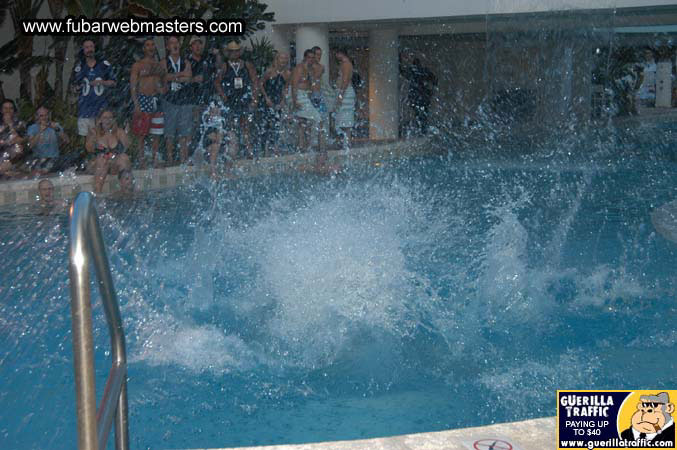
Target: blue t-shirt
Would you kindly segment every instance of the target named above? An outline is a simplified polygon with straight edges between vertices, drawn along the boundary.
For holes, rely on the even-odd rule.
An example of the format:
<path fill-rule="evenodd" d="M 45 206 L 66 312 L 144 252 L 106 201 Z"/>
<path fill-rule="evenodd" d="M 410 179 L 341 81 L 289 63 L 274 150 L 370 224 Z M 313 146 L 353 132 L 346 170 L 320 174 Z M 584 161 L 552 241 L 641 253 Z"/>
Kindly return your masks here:
<path fill-rule="evenodd" d="M 77 63 L 74 69 L 74 83 L 80 87 L 80 92 L 78 100 L 78 117 L 83 118 L 91 118 L 96 117 L 100 110 L 107 106 L 107 99 L 105 93 L 105 85 L 91 86 L 90 82 L 96 80 L 115 80 L 110 64 L 107 60 L 97 61 L 95 66 L 90 68 L 84 60 Z"/>
<path fill-rule="evenodd" d="M 49 126 L 43 131 L 39 141 L 35 147 L 33 147 L 33 152 L 36 157 L 41 158 L 54 158 L 59 156 L 58 141 L 58 137 L 55 130 Z M 34 123 L 28 127 L 27 134 L 30 138 L 40 133 L 38 124 Z"/>

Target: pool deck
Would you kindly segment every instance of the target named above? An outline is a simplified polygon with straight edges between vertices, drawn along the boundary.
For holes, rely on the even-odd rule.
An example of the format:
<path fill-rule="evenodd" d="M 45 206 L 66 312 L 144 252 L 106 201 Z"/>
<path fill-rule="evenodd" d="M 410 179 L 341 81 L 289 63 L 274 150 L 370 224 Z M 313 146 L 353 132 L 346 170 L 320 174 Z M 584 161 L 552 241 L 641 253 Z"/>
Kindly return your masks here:
<path fill-rule="evenodd" d="M 491 448 L 491 444 L 498 441 L 501 446 L 496 445 L 495 449 L 532 450 L 544 450 L 557 448 L 555 428 L 556 424 L 556 417 L 549 417 L 509 423 L 497 424 L 486 426 L 425 433 L 421 433 L 361 440 L 324 442 L 318 443 L 248 447 L 237 447 L 242 449 L 313 450 L 324 450 L 328 449 L 345 450 L 368 449 L 399 450 L 427 450 L 437 449 L 460 450 L 473 450 L 477 448 L 484 450 Z M 473 446 L 475 442 L 479 442 L 478 447 Z"/>
<path fill-rule="evenodd" d="M 428 138 L 417 138 L 409 140 L 382 142 L 370 142 L 349 150 L 329 150 L 328 155 L 328 165 L 344 164 L 351 161 L 372 164 L 379 164 L 389 160 L 434 153 Z M 316 154 L 311 152 L 248 160 L 236 160 L 231 173 L 234 177 L 258 176 L 273 173 L 308 171 L 314 166 Z M 203 164 L 198 166 L 181 166 L 133 171 L 136 182 L 136 189 L 142 191 L 164 189 L 191 182 L 195 178 L 208 175 L 209 165 Z M 0 205 L 31 204 L 38 202 L 38 182 L 41 177 L 0 182 Z M 81 191 L 92 191 L 94 179 L 92 175 L 73 173 L 46 176 L 54 183 L 54 198 L 70 200 Z M 105 196 L 120 189 L 117 177 L 109 175 L 106 179 L 102 193 Z"/>

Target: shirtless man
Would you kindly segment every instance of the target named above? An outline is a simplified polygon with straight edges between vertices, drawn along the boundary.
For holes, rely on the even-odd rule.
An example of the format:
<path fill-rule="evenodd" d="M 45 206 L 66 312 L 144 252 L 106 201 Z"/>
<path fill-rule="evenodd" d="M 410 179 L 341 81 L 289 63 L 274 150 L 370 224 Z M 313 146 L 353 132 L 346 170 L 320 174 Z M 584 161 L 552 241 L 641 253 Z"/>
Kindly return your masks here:
<path fill-rule="evenodd" d="M 318 108 L 314 107 L 311 97 L 313 85 L 313 80 L 316 79 L 313 75 L 314 61 L 314 54 L 312 50 L 306 50 L 304 53 L 303 61 L 295 67 L 292 73 L 291 83 L 292 89 L 292 106 L 296 116 L 299 120 L 298 141 L 298 146 L 302 152 L 308 151 L 311 130 L 322 122 L 322 116 Z"/>
<path fill-rule="evenodd" d="M 132 131 L 139 139 L 139 155 L 141 159 L 142 168 L 146 168 L 145 147 L 145 138 L 150 132 L 153 166 L 157 166 L 157 154 L 160 142 L 159 136 L 163 134 L 163 118 L 162 113 L 158 111 L 159 107 L 160 94 L 164 94 L 165 86 L 165 80 L 167 73 L 163 65 L 157 60 L 155 44 L 153 38 L 146 38 L 143 47 L 144 57 L 132 65 L 130 77 L 130 90 L 132 99 L 134 103 L 134 114 Z"/>
<path fill-rule="evenodd" d="M 349 148 L 351 144 L 351 131 L 354 124 L 355 104 L 355 92 L 352 84 L 353 72 L 353 67 L 352 63 L 347 55 L 347 50 L 343 48 L 335 49 L 335 55 L 339 66 L 338 71 L 338 76 L 336 82 L 336 96 L 333 109 L 335 123 L 335 127 L 340 130 L 343 137 L 343 148 Z"/>
<path fill-rule="evenodd" d="M 324 103 L 324 99 L 322 97 L 322 93 L 321 89 L 322 85 L 322 77 L 325 70 L 324 65 L 321 64 L 322 50 L 319 46 L 316 46 L 311 49 L 313 53 L 314 58 L 314 62 L 312 66 L 312 73 L 313 81 L 311 86 L 311 90 L 313 94 L 314 102 L 318 103 L 319 102 Z"/>
<path fill-rule="evenodd" d="M 322 137 L 325 132 L 325 122 L 328 122 L 328 108 L 327 103 L 323 96 L 322 89 L 322 78 L 326 69 L 322 63 L 321 65 L 322 49 L 318 46 L 313 46 L 312 50 L 314 58 L 314 62 L 311 67 L 311 100 L 320 113 L 321 118 L 318 125 L 317 144 L 318 155 L 317 156 L 317 170 L 324 171 L 327 158 L 327 152 Z"/>

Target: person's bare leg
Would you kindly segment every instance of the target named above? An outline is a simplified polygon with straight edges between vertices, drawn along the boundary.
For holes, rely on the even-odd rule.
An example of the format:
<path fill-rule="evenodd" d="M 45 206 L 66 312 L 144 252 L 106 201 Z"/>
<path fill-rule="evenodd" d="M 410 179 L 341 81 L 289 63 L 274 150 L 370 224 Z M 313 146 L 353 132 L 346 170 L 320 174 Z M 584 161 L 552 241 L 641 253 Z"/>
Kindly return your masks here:
<path fill-rule="evenodd" d="M 265 138 L 264 147 L 264 152 L 263 156 L 266 158 L 270 156 L 273 153 L 272 144 L 270 137 L 266 134 Z"/>
<path fill-rule="evenodd" d="M 210 173 L 212 178 L 216 178 L 216 166 L 218 155 L 221 145 L 223 139 L 223 135 L 219 133 L 213 133 L 209 135 L 211 142 L 208 148 L 210 155 Z"/>
<path fill-rule="evenodd" d="M 137 148 L 137 156 L 140 163 L 141 170 L 145 170 L 147 166 L 147 161 L 145 151 L 146 141 L 147 135 L 143 135 L 138 137 Z"/>
<path fill-rule="evenodd" d="M 227 132 L 228 139 L 227 152 L 228 157 L 225 164 L 225 173 L 226 177 L 230 177 L 232 168 L 234 164 L 233 162 L 236 158 L 239 152 L 239 142 L 236 129 L 232 129 L 231 131 Z"/>
<path fill-rule="evenodd" d="M 350 149 L 352 144 L 352 137 L 351 128 L 341 128 L 341 129 L 343 133 L 343 148 L 346 149 Z"/>
<path fill-rule="evenodd" d="M 238 159 L 239 151 L 239 140 L 237 135 L 237 131 L 234 129 L 229 131 L 228 132 L 228 144 L 227 148 L 228 154 L 232 160 Z"/>
<path fill-rule="evenodd" d="M 105 158 L 103 154 L 99 154 L 96 158 L 95 162 L 94 175 L 94 193 L 101 193 L 103 188 L 104 183 L 109 169 L 109 162 Z"/>
<path fill-rule="evenodd" d="M 167 166 L 172 166 L 174 162 L 175 141 L 175 137 L 165 138 L 165 148 L 167 156 Z"/>
<path fill-rule="evenodd" d="M 272 154 L 276 157 L 280 156 L 281 152 L 280 148 L 281 144 L 281 134 L 279 128 L 282 125 L 278 122 L 272 132 Z"/>
<path fill-rule="evenodd" d="M 186 162 L 188 158 L 188 136 L 184 136 L 179 138 L 180 163 L 182 164 L 186 163 Z"/>
<path fill-rule="evenodd" d="M 250 145 L 249 126 L 249 122 L 245 119 L 241 119 L 240 126 L 241 131 L 246 154 L 249 159 L 253 159 L 254 155 L 253 150 Z"/>
<path fill-rule="evenodd" d="M 151 138 L 152 157 L 152 161 L 153 167 L 158 167 L 158 154 L 160 142 L 160 137 L 156 135 L 152 135 Z"/>
<path fill-rule="evenodd" d="M 298 145 L 300 153 L 304 153 L 308 150 L 306 146 L 308 141 L 306 136 L 307 130 L 307 124 L 306 119 L 299 118 L 298 137 Z"/>
<path fill-rule="evenodd" d="M 115 175 L 121 171 L 126 169 L 127 170 L 131 170 L 131 161 L 129 157 L 126 153 L 121 153 L 116 156 L 113 161 L 114 170 L 112 173 Z"/>
<path fill-rule="evenodd" d="M 325 140 L 323 139 L 324 135 L 323 122 L 319 122 L 317 130 L 317 134 L 318 144 L 316 162 L 316 171 L 322 171 L 326 170 L 326 165 L 328 157 L 327 151 L 325 147 Z"/>

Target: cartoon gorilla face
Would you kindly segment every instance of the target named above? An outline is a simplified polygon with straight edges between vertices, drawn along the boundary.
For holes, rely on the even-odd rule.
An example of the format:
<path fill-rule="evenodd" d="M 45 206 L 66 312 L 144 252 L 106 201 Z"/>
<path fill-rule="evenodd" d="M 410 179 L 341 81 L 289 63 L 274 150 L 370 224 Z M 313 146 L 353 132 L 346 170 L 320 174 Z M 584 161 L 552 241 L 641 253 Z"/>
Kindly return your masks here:
<path fill-rule="evenodd" d="M 644 402 L 640 401 L 637 406 L 637 410 L 632 417 L 632 427 L 639 432 L 650 434 L 651 433 L 655 433 L 663 427 L 670 418 L 670 414 L 674 411 L 674 405 L 670 403 L 670 404 L 651 402 Z"/>

